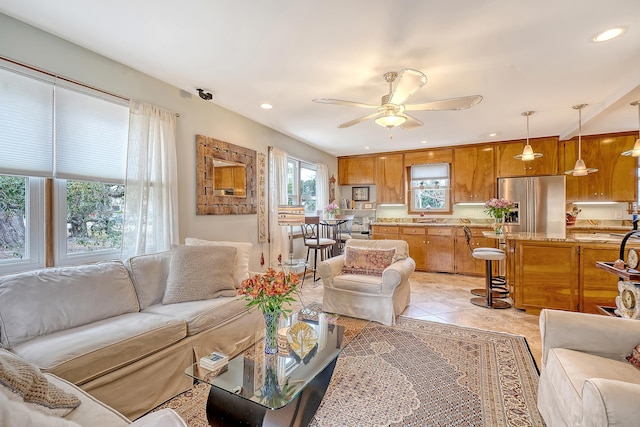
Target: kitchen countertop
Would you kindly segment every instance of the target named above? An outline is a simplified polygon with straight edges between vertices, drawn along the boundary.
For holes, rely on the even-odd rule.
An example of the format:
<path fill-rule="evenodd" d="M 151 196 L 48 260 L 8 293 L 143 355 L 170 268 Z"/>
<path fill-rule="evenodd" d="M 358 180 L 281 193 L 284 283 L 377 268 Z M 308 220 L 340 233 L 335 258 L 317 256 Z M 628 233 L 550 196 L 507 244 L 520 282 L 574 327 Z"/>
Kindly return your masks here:
<path fill-rule="evenodd" d="M 483 236 L 489 238 L 510 240 L 550 242 L 583 243 L 608 243 L 620 245 L 625 235 L 629 230 L 617 232 L 572 233 L 568 231 L 566 236 L 552 233 L 505 233 L 500 235 L 487 231 L 483 232 Z M 632 238 L 633 241 L 640 241 L 638 238 Z"/>

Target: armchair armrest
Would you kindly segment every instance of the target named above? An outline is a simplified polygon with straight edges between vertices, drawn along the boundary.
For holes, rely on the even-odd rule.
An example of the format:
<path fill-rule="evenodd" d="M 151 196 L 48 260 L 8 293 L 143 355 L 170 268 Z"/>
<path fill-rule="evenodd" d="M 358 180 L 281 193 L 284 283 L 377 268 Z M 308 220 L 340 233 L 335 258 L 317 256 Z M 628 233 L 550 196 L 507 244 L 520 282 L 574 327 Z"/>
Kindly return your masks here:
<path fill-rule="evenodd" d="M 630 383 L 615 380 L 599 378 L 592 378 L 585 381 L 582 393 L 582 408 L 583 414 L 582 419 L 584 427 L 617 426 L 621 427 L 633 425 L 637 425 L 640 415 L 640 407 L 637 403 L 640 399 L 640 384 Z"/>
<path fill-rule="evenodd" d="M 409 280 L 410 275 L 415 271 L 415 261 L 410 257 L 404 258 L 406 259 L 399 260 L 393 263 L 382 272 L 382 295 L 391 295 L 397 286 Z"/>
<path fill-rule="evenodd" d="M 333 278 L 340 273 L 344 265 L 344 255 L 340 255 L 325 260 L 320 263 L 318 267 L 318 272 L 323 282 L 323 286 L 328 287 L 332 287 L 333 283 Z"/>
<path fill-rule="evenodd" d="M 618 360 L 622 360 L 631 353 L 632 349 L 640 343 L 640 320 L 627 319 L 591 314 L 545 309 L 540 313 L 540 331 L 542 342 L 542 364 L 545 365 L 548 352 L 550 348 L 565 348 L 584 352 Z"/>

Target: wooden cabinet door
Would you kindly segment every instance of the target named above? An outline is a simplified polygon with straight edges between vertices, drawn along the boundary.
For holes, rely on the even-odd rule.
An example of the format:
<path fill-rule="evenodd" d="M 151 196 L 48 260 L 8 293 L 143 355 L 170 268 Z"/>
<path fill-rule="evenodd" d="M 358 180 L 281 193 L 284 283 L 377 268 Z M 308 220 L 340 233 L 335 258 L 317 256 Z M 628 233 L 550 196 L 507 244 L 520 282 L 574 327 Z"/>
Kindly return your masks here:
<path fill-rule="evenodd" d="M 557 137 L 548 137 L 542 138 L 530 139 L 530 143 L 535 153 L 540 153 L 544 156 L 530 161 L 524 161 L 513 158 L 515 155 L 521 155 L 527 140 L 499 144 L 496 148 L 497 165 L 496 163 L 497 177 L 529 176 L 548 175 L 554 175 L 558 173 L 558 148 L 559 142 Z"/>
<path fill-rule="evenodd" d="M 604 306 L 615 306 L 615 299 L 618 294 L 618 278 L 605 270 L 599 269 L 595 265 L 597 261 L 613 261 L 619 258 L 619 248 L 605 248 L 594 246 L 582 245 L 580 252 L 580 311 L 588 313 L 593 313 L 600 314 L 596 307 L 597 305 Z"/>
<path fill-rule="evenodd" d="M 338 185 L 349 185 L 374 184 L 374 156 L 368 156 L 366 157 L 338 158 Z"/>
<path fill-rule="evenodd" d="M 455 245 L 455 272 L 459 274 L 482 276 L 486 274 L 486 268 L 485 261 L 473 258 L 467 245 L 464 230 L 461 228 L 456 230 Z M 498 240 L 489 238 L 483 237 L 483 231 L 488 231 L 488 229 L 479 229 L 471 228 L 472 238 L 470 242 L 471 250 L 482 247 L 488 247 L 493 248 L 497 247 Z M 494 263 L 494 269 L 493 274 L 498 275 L 500 270 L 498 263 Z"/>
<path fill-rule="evenodd" d="M 408 243 L 409 247 L 409 256 L 414 259 L 417 271 L 426 271 L 427 250 L 425 228 L 423 227 L 401 227 L 400 238 Z"/>
<path fill-rule="evenodd" d="M 598 168 L 597 172 L 581 177 L 575 177 L 567 175 L 566 185 L 567 201 L 607 201 L 630 202 L 637 200 L 637 173 L 638 163 L 637 158 L 619 155 L 624 151 L 632 149 L 636 139 L 635 135 L 618 135 L 616 136 L 590 136 L 582 137 L 582 158 L 588 168 Z M 578 142 L 575 138 L 564 142 L 562 154 L 564 170 L 572 170 L 578 157 Z"/>
<path fill-rule="evenodd" d="M 550 308 L 575 312 L 578 308 L 578 247 L 573 243 L 549 242 L 551 243 L 520 241 L 517 246 L 516 275 L 515 288 L 517 307 L 538 312 L 543 308 Z"/>
<path fill-rule="evenodd" d="M 485 145 L 461 148 L 454 149 L 453 179 L 453 192 L 454 202 L 483 202 L 496 195 L 496 181 L 494 167 L 494 147 Z"/>
<path fill-rule="evenodd" d="M 454 260 L 455 254 L 455 241 L 453 228 L 437 227 L 427 228 L 426 244 L 427 248 L 426 270 L 437 272 L 455 272 L 455 264 Z"/>
<path fill-rule="evenodd" d="M 385 154 L 375 159 L 375 172 L 376 200 L 377 204 L 405 204 L 404 187 L 403 154 Z"/>

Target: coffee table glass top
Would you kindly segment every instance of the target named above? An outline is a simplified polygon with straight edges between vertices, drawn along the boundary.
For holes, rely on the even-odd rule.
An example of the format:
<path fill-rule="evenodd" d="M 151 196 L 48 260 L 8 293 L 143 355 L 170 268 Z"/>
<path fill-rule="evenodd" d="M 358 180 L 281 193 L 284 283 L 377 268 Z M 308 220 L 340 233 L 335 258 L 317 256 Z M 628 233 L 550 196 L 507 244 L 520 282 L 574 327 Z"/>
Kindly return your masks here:
<path fill-rule="evenodd" d="M 279 354 L 269 355 L 264 354 L 264 331 L 256 334 L 253 345 L 244 352 L 229 360 L 227 366 L 218 371 L 210 371 L 200 367 L 198 363 L 188 367 L 184 374 L 223 390 L 271 409 L 282 408 L 295 399 L 304 388 L 310 382 L 338 357 L 341 351 L 344 332 L 344 327 L 328 323 L 325 315 L 321 312 L 316 319 L 298 318 L 297 314 L 290 316 L 287 323 L 293 325 L 299 321 L 305 322 L 316 331 L 318 339 L 316 347 L 301 359 L 291 348 L 286 340 L 286 326 L 279 329 Z"/>

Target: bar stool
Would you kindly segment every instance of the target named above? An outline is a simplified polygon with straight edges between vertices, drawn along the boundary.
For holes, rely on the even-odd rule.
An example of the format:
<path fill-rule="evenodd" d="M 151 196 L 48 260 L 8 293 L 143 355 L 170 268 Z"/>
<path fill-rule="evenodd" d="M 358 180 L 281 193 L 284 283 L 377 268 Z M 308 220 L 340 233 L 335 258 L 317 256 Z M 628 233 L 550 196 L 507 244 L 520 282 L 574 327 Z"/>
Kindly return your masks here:
<path fill-rule="evenodd" d="M 492 296 L 494 298 L 505 298 L 509 296 L 509 292 L 506 287 L 506 280 L 504 276 L 492 276 L 491 282 Z M 468 226 L 463 227 L 467 244 L 469 251 L 472 256 L 474 252 L 479 251 L 477 252 L 486 251 L 505 254 L 503 250 L 497 248 L 483 247 L 472 249 L 470 241 L 471 243 L 472 234 Z M 486 297 L 486 289 L 482 288 L 475 288 L 470 291 L 473 295 L 481 297 Z"/>
<path fill-rule="evenodd" d="M 471 303 L 480 306 L 488 308 L 501 309 L 510 308 L 511 304 L 506 301 L 498 299 L 493 300 L 492 283 L 493 276 L 492 275 L 493 261 L 502 261 L 506 259 L 506 255 L 504 251 L 498 252 L 490 250 L 474 250 L 471 257 L 478 259 L 485 260 L 486 267 L 485 286 L 485 293 L 486 297 L 479 297 L 471 298 Z"/>

